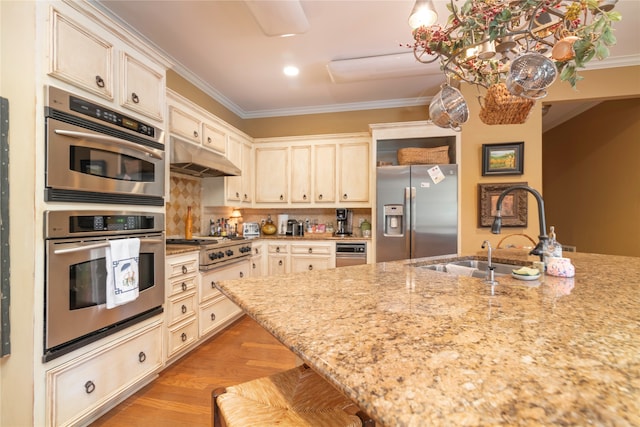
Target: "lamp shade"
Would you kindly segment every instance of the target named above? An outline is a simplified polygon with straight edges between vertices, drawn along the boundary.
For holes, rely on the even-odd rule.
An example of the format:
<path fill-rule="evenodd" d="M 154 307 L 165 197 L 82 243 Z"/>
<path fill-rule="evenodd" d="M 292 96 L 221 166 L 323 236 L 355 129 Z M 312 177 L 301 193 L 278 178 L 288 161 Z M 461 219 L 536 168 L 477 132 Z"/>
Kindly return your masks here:
<path fill-rule="evenodd" d="M 413 30 L 421 26 L 430 26 L 436 23 L 438 16 L 436 11 L 432 0 L 416 0 L 415 4 L 408 19 L 409 25 Z"/>

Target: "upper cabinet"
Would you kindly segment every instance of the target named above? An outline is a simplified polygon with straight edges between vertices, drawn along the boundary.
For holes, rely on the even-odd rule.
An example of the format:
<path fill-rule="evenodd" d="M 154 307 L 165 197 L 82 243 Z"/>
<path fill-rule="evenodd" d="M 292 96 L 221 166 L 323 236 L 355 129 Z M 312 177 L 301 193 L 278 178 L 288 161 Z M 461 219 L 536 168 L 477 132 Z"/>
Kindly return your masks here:
<path fill-rule="evenodd" d="M 139 45 L 134 46 L 130 44 L 130 36 L 117 33 L 112 26 L 108 28 L 102 25 L 103 21 L 92 15 L 88 16 L 73 8 L 81 5 L 59 3 L 50 9 L 50 22 L 48 60 L 48 75 L 56 80 L 64 82 L 88 94 L 94 95 L 110 102 L 117 109 L 121 107 L 142 115 L 159 123 L 164 122 L 165 90 L 165 66 L 154 58 L 140 53 Z"/>
<path fill-rule="evenodd" d="M 370 207 L 370 172 L 371 146 L 369 134 L 348 134 L 321 135 L 298 137 L 256 139 L 255 150 L 255 207 L 262 207 L 287 205 L 291 207 L 323 207 L 346 206 L 353 207 Z"/>

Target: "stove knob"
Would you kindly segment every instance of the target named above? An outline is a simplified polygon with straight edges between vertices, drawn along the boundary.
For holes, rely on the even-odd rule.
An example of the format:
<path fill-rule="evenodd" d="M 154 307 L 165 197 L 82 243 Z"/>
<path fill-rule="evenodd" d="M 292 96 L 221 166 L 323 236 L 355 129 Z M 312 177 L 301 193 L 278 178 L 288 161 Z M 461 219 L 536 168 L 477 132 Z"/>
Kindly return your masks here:
<path fill-rule="evenodd" d="M 230 249 L 229 248 L 226 252 L 227 257 L 228 256 L 231 256 L 235 253 Z"/>
<path fill-rule="evenodd" d="M 215 260 L 217 257 L 218 256 L 214 253 L 209 253 L 208 256 L 210 260 Z"/>
<path fill-rule="evenodd" d="M 217 253 L 217 257 L 219 258 L 223 258 L 224 257 L 224 253 L 221 251 Z"/>

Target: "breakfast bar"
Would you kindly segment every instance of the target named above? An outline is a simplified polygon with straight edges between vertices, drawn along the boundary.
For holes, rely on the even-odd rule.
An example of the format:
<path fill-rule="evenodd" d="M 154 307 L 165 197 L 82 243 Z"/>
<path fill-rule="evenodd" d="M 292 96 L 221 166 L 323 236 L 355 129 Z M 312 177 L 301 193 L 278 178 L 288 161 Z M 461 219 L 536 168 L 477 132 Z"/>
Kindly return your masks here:
<path fill-rule="evenodd" d="M 493 425 L 640 425 L 640 258 L 576 253 L 570 255 L 577 271 L 574 278 L 546 276 L 534 281 L 519 281 L 507 275 L 498 277 L 499 284 L 491 287 L 480 278 L 458 276 L 423 268 L 428 260 L 390 262 L 287 275 L 218 282 L 219 289 L 275 337 L 384 426 Z"/>

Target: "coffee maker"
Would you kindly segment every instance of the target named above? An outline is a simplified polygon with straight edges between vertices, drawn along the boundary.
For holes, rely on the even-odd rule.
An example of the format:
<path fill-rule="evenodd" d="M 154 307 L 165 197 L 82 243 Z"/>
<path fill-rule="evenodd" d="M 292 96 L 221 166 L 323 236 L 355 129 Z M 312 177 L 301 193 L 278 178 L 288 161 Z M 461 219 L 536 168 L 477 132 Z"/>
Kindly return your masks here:
<path fill-rule="evenodd" d="M 336 217 L 337 227 L 334 233 L 335 236 L 348 236 L 352 235 L 352 229 L 353 211 L 349 209 L 336 209 Z"/>

